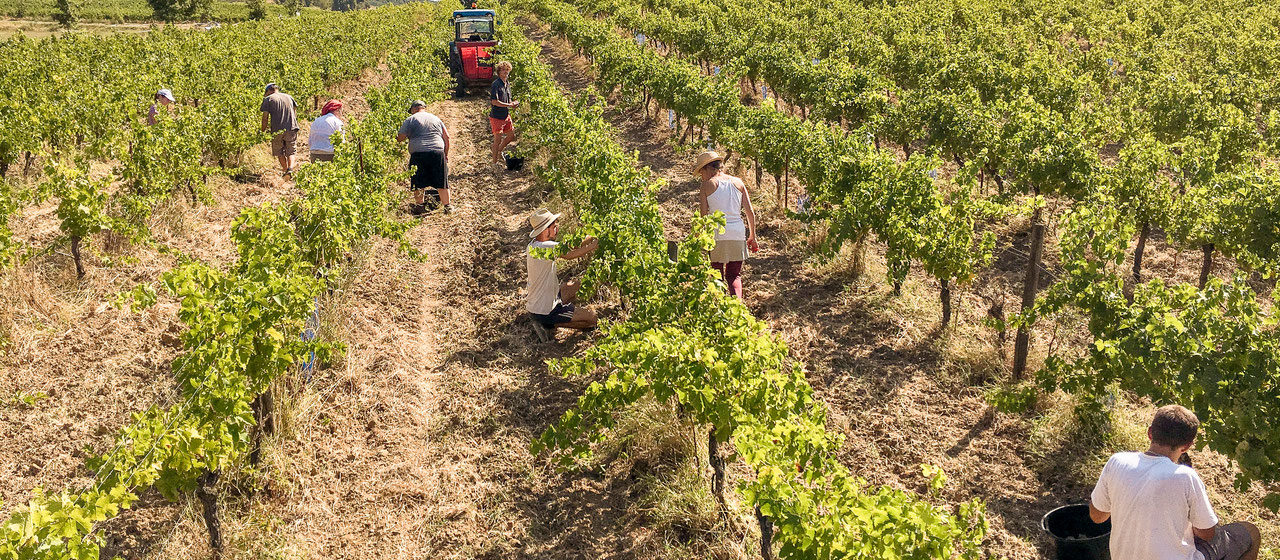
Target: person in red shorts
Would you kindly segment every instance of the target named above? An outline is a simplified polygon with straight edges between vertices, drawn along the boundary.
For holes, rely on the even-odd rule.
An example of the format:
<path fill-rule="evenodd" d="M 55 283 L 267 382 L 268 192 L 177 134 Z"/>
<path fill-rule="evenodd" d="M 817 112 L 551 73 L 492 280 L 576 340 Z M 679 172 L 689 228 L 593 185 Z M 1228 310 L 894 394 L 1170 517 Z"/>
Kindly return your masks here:
<path fill-rule="evenodd" d="M 510 115 L 510 109 L 519 106 L 518 102 L 512 101 L 509 84 L 507 80 L 512 67 L 509 61 L 501 61 L 494 67 L 498 78 L 492 83 L 490 95 L 490 125 L 494 137 L 492 147 L 492 160 L 495 170 L 501 170 L 505 168 L 502 153 L 506 146 L 516 139 L 516 135 Z"/>

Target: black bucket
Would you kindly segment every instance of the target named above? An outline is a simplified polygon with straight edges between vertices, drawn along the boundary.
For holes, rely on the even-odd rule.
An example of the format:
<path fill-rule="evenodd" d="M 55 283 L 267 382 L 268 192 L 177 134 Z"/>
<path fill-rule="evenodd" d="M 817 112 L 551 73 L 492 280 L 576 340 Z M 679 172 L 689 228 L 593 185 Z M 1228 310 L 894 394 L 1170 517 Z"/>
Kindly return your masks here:
<path fill-rule="evenodd" d="M 1076 504 L 1057 508 L 1044 515 L 1041 522 L 1042 528 L 1055 542 L 1057 560 L 1110 560 L 1109 539 L 1111 524 L 1110 520 L 1100 524 L 1094 523 L 1090 517 L 1088 504 Z"/>
<path fill-rule="evenodd" d="M 509 154 L 504 154 L 504 157 L 507 169 L 511 171 L 519 171 L 524 167 L 525 158 L 521 157 L 516 157 Z"/>

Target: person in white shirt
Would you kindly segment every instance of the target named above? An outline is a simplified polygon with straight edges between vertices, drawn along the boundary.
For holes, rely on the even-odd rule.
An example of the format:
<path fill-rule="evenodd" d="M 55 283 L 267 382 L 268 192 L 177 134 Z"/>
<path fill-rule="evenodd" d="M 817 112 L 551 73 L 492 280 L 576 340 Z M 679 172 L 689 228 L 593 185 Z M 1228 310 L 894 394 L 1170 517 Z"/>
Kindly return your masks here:
<path fill-rule="evenodd" d="M 333 161 L 334 157 L 334 147 L 331 138 L 336 134 L 341 134 L 345 140 L 344 123 L 341 118 L 343 104 L 336 100 L 330 100 L 323 106 L 321 116 L 311 124 L 309 135 L 310 162 Z"/>
<path fill-rule="evenodd" d="M 597 315 L 589 309 L 574 308 L 579 285 L 573 281 L 560 282 L 556 272 L 555 259 L 573 260 L 593 254 L 598 249 L 598 241 L 593 237 L 587 237 L 578 248 L 562 252 L 555 238 L 558 234 L 557 220 L 562 216 L 545 209 L 538 209 L 529 218 L 531 242 L 527 248 L 527 266 L 528 272 L 526 309 L 534 320 L 548 329 L 559 327 L 583 330 L 594 328 L 597 323 Z"/>
<path fill-rule="evenodd" d="M 1157 410 L 1148 431 L 1150 446 L 1145 453 L 1125 452 L 1114 454 L 1104 467 L 1090 498 L 1090 516 L 1095 523 L 1113 521 L 1109 544 L 1111 557 L 1117 560 L 1256 560 L 1262 539 L 1256 526 L 1244 522 L 1221 525 L 1209 501 L 1205 485 L 1185 454 L 1193 445 L 1200 423 L 1192 411 L 1177 405 L 1168 405 Z"/>
<path fill-rule="evenodd" d="M 712 266 L 720 274 L 729 295 L 743 299 L 741 272 L 749 251 L 755 251 L 759 249 L 756 238 L 756 218 L 748 190 L 741 179 L 728 174 L 722 169 L 723 157 L 713 151 L 707 151 L 698 155 L 691 172 L 700 178 L 699 214 L 705 216 L 720 212 L 725 216 L 725 227 L 715 234 L 715 244 L 710 255 Z"/>

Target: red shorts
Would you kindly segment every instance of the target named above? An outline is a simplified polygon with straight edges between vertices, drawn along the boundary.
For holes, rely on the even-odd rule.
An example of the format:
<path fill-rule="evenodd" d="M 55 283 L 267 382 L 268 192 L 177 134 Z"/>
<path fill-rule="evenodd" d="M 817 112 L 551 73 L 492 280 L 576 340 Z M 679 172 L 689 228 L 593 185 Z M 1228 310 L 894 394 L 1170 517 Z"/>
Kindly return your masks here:
<path fill-rule="evenodd" d="M 514 132 L 512 120 L 509 117 L 505 119 L 497 119 L 490 117 L 491 132 L 495 135 L 503 133 L 513 134 Z"/>

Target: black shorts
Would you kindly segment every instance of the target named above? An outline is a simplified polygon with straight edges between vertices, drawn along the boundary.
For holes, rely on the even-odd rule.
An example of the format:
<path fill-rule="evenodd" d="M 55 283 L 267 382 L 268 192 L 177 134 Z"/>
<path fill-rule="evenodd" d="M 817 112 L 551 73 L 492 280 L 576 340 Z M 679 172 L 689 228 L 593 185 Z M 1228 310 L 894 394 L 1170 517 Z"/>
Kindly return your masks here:
<path fill-rule="evenodd" d="M 442 151 L 426 151 L 410 153 L 409 165 L 414 168 L 414 173 L 411 178 L 410 190 L 417 190 L 429 188 L 448 189 L 447 176 L 447 165 Z"/>
<path fill-rule="evenodd" d="M 573 303 L 567 303 L 559 302 L 549 314 L 536 314 L 530 313 L 530 316 L 545 327 L 552 328 L 559 324 L 567 323 L 572 321 L 575 310 Z"/>

